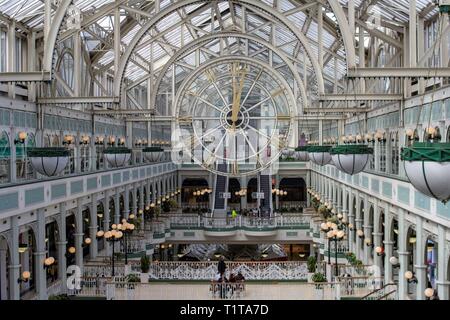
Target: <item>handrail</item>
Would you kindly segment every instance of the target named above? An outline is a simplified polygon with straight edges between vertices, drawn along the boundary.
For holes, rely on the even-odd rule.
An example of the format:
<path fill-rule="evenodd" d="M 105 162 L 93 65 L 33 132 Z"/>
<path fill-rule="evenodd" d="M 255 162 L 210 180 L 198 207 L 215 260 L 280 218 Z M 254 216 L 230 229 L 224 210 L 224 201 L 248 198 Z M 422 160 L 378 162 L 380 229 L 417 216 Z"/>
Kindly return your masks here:
<path fill-rule="evenodd" d="M 382 300 L 387 297 L 393 293 L 394 293 L 398 290 L 394 289 L 396 290 L 393 290 L 390 292 L 377 299 L 378 300 Z"/>
<path fill-rule="evenodd" d="M 368 297 L 375 294 L 380 291 L 384 289 L 388 286 L 393 285 L 397 285 L 394 283 L 388 283 L 379 288 L 362 297 L 361 299 L 363 300 Z M 396 291 L 395 289 L 394 291 Z"/>
<path fill-rule="evenodd" d="M 60 176 L 44 177 L 15 182 L 8 182 L 0 184 L 0 189 L 15 187 L 25 185 L 29 185 L 37 183 L 45 182 L 50 181 L 55 181 L 63 179 L 78 177 L 97 174 L 106 173 L 110 173 L 114 171 L 117 171 L 142 167 L 162 164 L 173 163 L 169 160 L 166 161 L 153 163 L 141 163 L 137 164 L 127 165 L 123 167 L 115 168 L 106 168 L 84 172 L 76 173 L 64 174 Z"/>

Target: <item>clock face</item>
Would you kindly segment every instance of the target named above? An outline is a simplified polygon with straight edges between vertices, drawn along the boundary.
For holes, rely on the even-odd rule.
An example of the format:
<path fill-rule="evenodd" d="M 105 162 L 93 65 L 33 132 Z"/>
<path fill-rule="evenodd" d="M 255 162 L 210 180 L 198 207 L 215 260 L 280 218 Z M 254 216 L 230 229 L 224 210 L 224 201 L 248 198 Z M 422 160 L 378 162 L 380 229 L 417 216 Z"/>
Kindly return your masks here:
<path fill-rule="evenodd" d="M 185 153 L 196 163 L 213 172 L 231 176 L 254 174 L 274 164 L 280 155 L 280 150 L 287 145 L 293 123 L 293 105 L 294 101 L 291 90 L 284 79 L 277 73 L 261 63 L 249 60 L 236 60 L 220 61 L 207 64 L 188 77 L 181 86 L 176 99 L 176 122 L 178 127 L 179 139 Z"/>

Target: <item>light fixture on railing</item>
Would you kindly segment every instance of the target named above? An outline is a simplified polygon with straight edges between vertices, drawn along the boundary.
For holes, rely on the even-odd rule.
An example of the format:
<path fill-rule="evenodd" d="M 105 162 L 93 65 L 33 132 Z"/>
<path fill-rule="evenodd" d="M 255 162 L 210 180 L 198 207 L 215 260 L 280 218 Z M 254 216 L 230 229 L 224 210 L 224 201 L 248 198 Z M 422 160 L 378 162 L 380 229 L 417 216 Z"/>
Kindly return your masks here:
<path fill-rule="evenodd" d="M 357 236 L 362 239 L 363 237 L 364 239 L 364 234 L 363 230 L 359 229 L 357 231 Z"/>
<path fill-rule="evenodd" d="M 74 137 L 71 135 L 65 135 L 62 143 L 64 145 L 69 145 L 73 144 L 74 140 Z"/>
<path fill-rule="evenodd" d="M 355 141 L 355 139 L 351 133 L 347 138 L 347 142 L 350 143 L 354 143 Z"/>
<path fill-rule="evenodd" d="M 28 271 L 23 271 L 21 276 L 17 281 L 18 283 L 25 282 L 25 283 L 29 281 L 31 276 L 31 273 Z"/>
<path fill-rule="evenodd" d="M 351 223 L 349 223 L 348 226 L 349 230 L 352 230 L 350 231 L 354 230 L 354 225 Z"/>
<path fill-rule="evenodd" d="M 80 140 L 79 144 L 82 145 L 86 145 L 88 144 L 90 139 L 89 140 L 89 136 L 85 135 L 83 135 Z"/>
<path fill-rule="evenodd" d="M 377 246 L 375 249 L 375 251 L 378 257 L 379 256 L 385 256 L 384 248 L 380 246 Z"/>
<path fill-rule="evenodd" d="M 356 137 L 356 141 L 357 143 L 361 143 L 365 141 L 364 140 L 362 136 L 363 135 L 358 134 Z"/>
<path fill-rule="evenodd" d="M 435 295 L 435 289 L 431 288 L 428 288 L 424 290 L 424 294 L 427 299 L 429 299 Z"/>
<path fill-rule="evenodd" d="M 115 143 L 115 138 L 114 136 L 110 136 L 108 140 L 108 143 L 106 143 L 110 146 L 113 146 Z"/>
<path fill-rule="evenodd" d="M 53 257 L 49 257 L 45 259 L 44 262 L 44 268 L 48 268 L 55 263 L 55 258 Z"/>
<path fill-rule="evenodd" d="M 391 265 L 395 268 L 398 268 L 400 266 L 398 258 L 394 256 L 393 256 L 389 258 L 389 261 Z"/>
<path fill-rule="evenodd" d="M 414 130 L 412 129 L 407 129 L 406 131 L 406 135 L 409 141 L 414 141 L 412 140 L 418 141 L 419 139 L 420 138 L 416 135 Z"/>
<path fill-rule="evenodd" d="M 375 139 L 379 141 L 377 142 L 386 142 L 385 134 L 381 131 L 377 131 L 375 135 Z"/>
<path fill-rule="evenodd" d="M 374 133 L 367 133 L 365 136 L 366 141 L 369 143 L 373 143 L 375 140 L 373 134 Z"/>
<path fill-rule="evenodd" d="M 135 143 L 135 146 L 141 146 L 142 144 L 142 140 L 141 139 L 137 139 Z"/>
<path fill-rule="evenodd" d="M 100 136 L 98 137 L 97 137 L 94 144 L 97 145 L 103 145 L 104 143 L 104 137 Z"/>
<path fill-rule="evenodd" d="M 18 139 L 16 139 L 14 140 L 14 144 L 24 144 L 27 137 L 27 133 L 23 131 L 22 131 L 18 133 Z"/>
<path fill-rule="evenodd" d="M 28 245 L 26 244 L 19 244 L 18 251 L 19 253 L 23 253 L 28 249 Z"/>
<path fill-rule="evenodd" d="M 369 238 L 365 238 L 364 241 L 364 243 L 367 245 L 365 246 L 372 247 L 375 245 L 371 242 L 373 241 Z"/>
<path fill-rule="evenodd" d="M 417 283 L 418 281 L 416 277 L 414 272 L 410 271 L 406 271 L 404 275 L 408 282 L 409 283 Z"/>
<path fill-rule="evenodd" d="M 118 142 L 119 147 L 120 146 L 124 146 L 125 144 L 125 138 L 121 137 Z"/>

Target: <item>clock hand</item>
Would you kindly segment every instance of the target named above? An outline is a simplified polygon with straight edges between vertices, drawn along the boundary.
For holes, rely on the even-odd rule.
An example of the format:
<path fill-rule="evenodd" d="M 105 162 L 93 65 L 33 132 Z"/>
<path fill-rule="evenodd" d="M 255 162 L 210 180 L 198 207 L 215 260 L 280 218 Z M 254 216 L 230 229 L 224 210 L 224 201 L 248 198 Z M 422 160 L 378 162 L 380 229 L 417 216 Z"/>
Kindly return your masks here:
<path fill-rule="evenodd" d="M 234 97 L 232 109 L 232 115 L 233 129 L 235 129 L 237 120 L 238 120 L 238 115 L 240 110 L 241 104 L 241 99 L 244 83 L 245 78 L 245 74 L 243 71 L 241 74 L 239 86 L 237 90 L 237 92 L 235 92 Z"/>

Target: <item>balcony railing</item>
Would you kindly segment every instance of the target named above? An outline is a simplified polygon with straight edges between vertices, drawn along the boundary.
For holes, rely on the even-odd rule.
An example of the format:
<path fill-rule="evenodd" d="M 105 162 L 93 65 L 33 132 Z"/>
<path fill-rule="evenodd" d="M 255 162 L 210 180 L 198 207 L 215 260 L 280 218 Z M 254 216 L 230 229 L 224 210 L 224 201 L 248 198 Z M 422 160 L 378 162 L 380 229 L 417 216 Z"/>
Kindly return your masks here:
<path fill-rule="evenodd" d="M 171 214 L 169 215 L 160 216 L 166 218 L 165 223 L 170 223 L 171 228 L 196 228 L 228 230 L 237 229 L 263 229 L 290 228 L 300 228 L 309 229 L 311 216 L 302 214 L 283 214 L 270 217 L 259 217 L 237 216 L 236 218 L 230 217 L 207 217 L 195 214 Z"/>
<path fill-rule="evenodd" d="M 306 263 L 302 262 L 293 261 L 291 262 L 226 262 L 227 268 L 226 276 L 228 279 L 230 273 L 238 274 L 240 271 L 246 280 L 307 280 L 307 268 Z M 150 267 L 149 273 L 150 279 L 167 280 L 210 280 L 214 279 L 217 273 L 217 262 L 175 262 L 161 261 L 159 262 L 153 262 Z"/>

